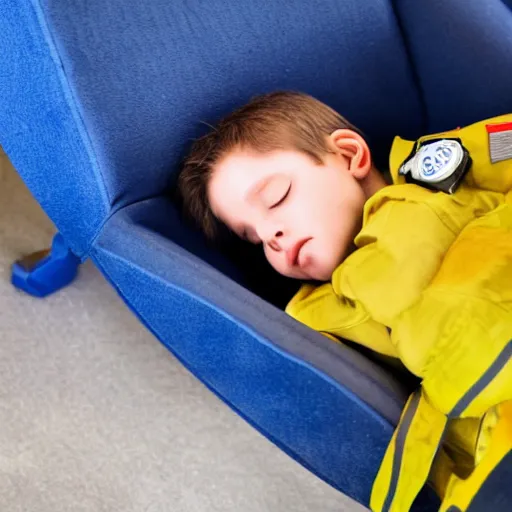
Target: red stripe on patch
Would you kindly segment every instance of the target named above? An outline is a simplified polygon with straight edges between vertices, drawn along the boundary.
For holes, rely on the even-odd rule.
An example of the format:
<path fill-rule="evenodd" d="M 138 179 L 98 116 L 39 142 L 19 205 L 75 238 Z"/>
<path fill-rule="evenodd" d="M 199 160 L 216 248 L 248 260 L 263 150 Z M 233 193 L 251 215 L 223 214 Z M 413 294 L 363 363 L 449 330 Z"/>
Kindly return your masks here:
<path fill-rule="evenodd" d="M 487 132 L 490 133 L 497 133 L 499 132 L 512 130 L 512 122 L 506 122 L 504 123 L 490 124 L 486 125 Z"/>

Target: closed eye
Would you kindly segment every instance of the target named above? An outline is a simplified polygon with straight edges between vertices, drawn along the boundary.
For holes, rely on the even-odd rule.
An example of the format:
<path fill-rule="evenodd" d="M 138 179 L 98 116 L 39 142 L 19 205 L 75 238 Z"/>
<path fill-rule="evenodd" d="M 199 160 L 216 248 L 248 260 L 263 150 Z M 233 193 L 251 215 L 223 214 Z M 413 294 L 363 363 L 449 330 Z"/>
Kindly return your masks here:
<path fill-rule="evenodd" d="M 288 188 L 284 194 L 277 202 L 270 206 L 270 210 L 271 209 L 275 208 L 283 203 L 288 196 L 290 192 L 291 188 L 291 182 Z"/>

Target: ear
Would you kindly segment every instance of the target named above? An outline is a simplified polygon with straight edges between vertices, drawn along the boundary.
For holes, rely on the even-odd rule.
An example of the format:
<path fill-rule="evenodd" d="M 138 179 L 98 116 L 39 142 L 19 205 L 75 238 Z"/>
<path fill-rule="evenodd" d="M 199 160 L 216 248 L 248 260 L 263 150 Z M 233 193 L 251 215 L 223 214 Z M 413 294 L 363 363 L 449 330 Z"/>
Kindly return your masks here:
<path fill-rule="evenodd" d="M 372 167 L 371 154 L 368 146 L 363 138 L 359 134 L 352 130 L 348 129 L 337 129 L 329 137 L 329 144 L 334 153 L 344 157 L 348 162 L 348 170 L 356 179 L 361 180 L 367 177 Z"/>

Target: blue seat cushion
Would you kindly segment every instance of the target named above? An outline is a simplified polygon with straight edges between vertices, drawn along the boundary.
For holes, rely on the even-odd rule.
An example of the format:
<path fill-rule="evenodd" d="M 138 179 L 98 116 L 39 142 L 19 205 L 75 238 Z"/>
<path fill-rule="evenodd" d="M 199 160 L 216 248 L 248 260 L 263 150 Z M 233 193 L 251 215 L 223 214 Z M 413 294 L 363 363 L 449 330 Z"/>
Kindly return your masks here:
<path fill-rule="evenodd" d="M 406 387 L 390 374 L 348 346 L 337 344 L 304 326 L 234 282 L 204 260 L 210 261 L 227 273 L 234 272 L 212 254 L 199 259 L 170 240 L 160 219 L 172 215 L 173 205 L 163 197 L 137 203 L 119 211 L 110 218 L 93 246 L 91 257 L 127 303 L 151 331 L 199 378 L 242 416 L 290 455 L 337 488 L 364 503 L 368 503 L 372 483 L 409 391 Z"/>

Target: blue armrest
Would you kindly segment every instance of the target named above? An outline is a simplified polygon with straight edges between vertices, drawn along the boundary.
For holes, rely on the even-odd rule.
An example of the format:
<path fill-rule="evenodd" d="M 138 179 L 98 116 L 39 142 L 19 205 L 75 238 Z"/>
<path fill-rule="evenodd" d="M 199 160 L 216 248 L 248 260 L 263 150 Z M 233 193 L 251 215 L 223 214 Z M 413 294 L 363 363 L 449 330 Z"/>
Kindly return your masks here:
<path fill-rule="evenodd" d="M 172 234 L 176 241 L 176 230 L 171 227 L 175 212 L 171 203 L 163 197 L 138 203 L 119 211 L 107 222 L 93 247 L 91 257 L 122 297 L 150 330 L 208 387 L 262 433 L 299 462 L 338 489 L 362 503 L 368 503 L 372 484 L 388 442 L 400 415 L 408 391 L 383 369 L 349 347 L 335 343 L 303 326 L 278 309 L 262 300 L 168 238 Z M 184 233 L 177 243 L 190 243 L 192 236 Z M 228 267 L 228 262 L 213 261 L 213 255 L 210 262 Z"/>

